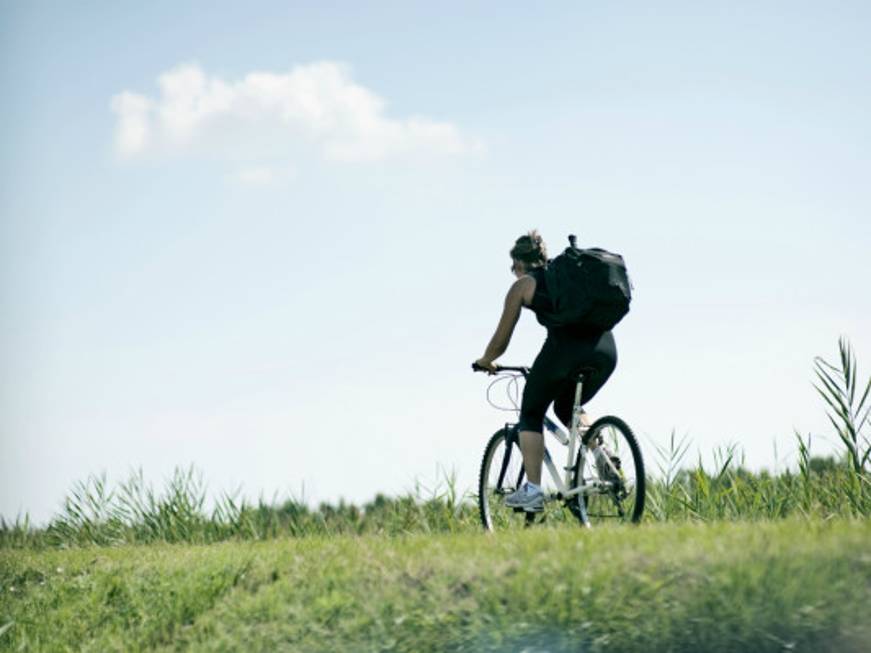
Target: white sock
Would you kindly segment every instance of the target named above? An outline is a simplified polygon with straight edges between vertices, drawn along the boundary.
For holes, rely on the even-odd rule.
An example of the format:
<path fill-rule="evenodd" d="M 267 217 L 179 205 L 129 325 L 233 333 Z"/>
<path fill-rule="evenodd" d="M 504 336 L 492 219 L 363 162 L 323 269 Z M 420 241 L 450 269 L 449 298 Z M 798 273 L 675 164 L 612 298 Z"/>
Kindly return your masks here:
<path fill-rule="evenodd" d="M 527 482 L 527 486 L 529 491 L 534 492 L 541 492 L 541 486 L 528 481 Z"/>

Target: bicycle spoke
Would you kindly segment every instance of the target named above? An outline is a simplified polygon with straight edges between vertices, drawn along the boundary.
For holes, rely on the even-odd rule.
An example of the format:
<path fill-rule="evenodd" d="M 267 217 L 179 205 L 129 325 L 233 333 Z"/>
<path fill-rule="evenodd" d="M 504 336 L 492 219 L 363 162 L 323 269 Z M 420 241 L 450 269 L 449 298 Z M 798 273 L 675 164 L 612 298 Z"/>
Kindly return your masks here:
<path fill-rule="evenodd" d="M 583 502 L 590 520 L 611 519 L 622 521 L 637 521 L 642 514 L 644 498 L 644 473 L 642 460 L 631 430 L 619 418 L 607 417 L 594 422 L 585 442 L 591 443 L 582 456 L 579 452 L 577 463 L 576 478 L 583 479 L 580 484 L 597 487 L 596 490 L 581 495 L 578 500 Z M 605 459 L 598 458 L 599 454 L 605 454 Z"/>

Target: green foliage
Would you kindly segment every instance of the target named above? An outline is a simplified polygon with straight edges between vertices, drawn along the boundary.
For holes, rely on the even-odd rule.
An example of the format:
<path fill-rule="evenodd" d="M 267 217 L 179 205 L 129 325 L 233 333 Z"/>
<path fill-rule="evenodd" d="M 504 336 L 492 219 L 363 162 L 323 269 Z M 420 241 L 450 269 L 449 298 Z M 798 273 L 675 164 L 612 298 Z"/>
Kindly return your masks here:
<path fill-rule="evenodd" d="M 871 433 L 866 432 L 871 414 L 871 401 L 868 401 L 871 390 L 871 378 L 863 385 L 857 381 L 857 365 L 852 347 L 847 339 L 841 338 L 839 342 L 840 367 L 830 364 L 820 357 L 815 358 L 815 371 L 819 384 L 814 386 L 830 410 L 827 415 L 846 449 L 849 460 L 857 475 L 863 473 L 871 455 Z"/>
<path fill-rule="evenodd" d="M 672 435 L 669 448 L 656 448 L 656 463 L 659 473 L 648 486 L 647 520 L 664 521 L 695 520 L 699 521 L 780 519 L 798 515 L 807 518 L 821 518 L 867 516 L 871 513 L 871 486 L 867 475 L 857 474 L 848 463 L 830 456 L 822 458 L 811 456 L 811 436 L 804 440 L 796 433 L 798 445 L 798 473 L 787 470 L 775 476 L 766 471 L 754 473 L 737 463 L 738 453 L 735 445 L 715 451 L 715 466 L 709 470 L 699 461 L 693 469 L 682 464 L 689 447 L 686 439 L 676 441 Z"/>
<path fill-rule="evenodd" d="M 14 522 L 8 522 L 0 515 L 0 548 L 8 548 L 12 547 L 19 548 L 33 545 L 36 541 L 35 532 L 31 525 L 30 520 L 28 515 L 18 515 Z"/>
<path fill-rule="evenodd" d="M 431 489 L 419 486 L 413 494 L 397 497 L 378 496 L 360 507 L 343 501 L 311 508 L 296 499 L 271 504 L 262 500 L 252 505 L 234 495 L 222 494 L 208 511 L 206 493 L 200 474 L 192 469 L 177 469 L 160 495 L 144 483 L 141 470 L 111 490 L 104 477 L 93 477 L 75 486 L 61 513 L 45 529 L 33 529 L 26 518 L 11 524 L 0 521 L 0 548 L 98 546 L 156 542 L 204 544 L 230 540 L 265 540 L 283 537 L 311 537 L 347 535 L 475 532 L 481 528 L 474 497 L 458 494 L 455 478 L 448 476 L 441 486 Z M 715 464 L 710 470 L 699 460 L 693 468 L 682 464 L 690 442 L 672 437 L 670 447 L 656 450 L 657 474 L 649 480 L 645 522 L 777 520 L 794 516 L 823 519 L 871 515 L 871 489 L 866 475 L 858 475 L 847 461 L 816 457 L 810 454 L 811 439 L 797 436 L 799 447 L 798 473 L 788 470 L 778 475 L 749 471 L 739 464 L 735 446 L 715 451 Z"/>
<path fill-rule="evenodd" d="M 476 530 L 478 526 L 477 510 L 470 498 L 459 496 L 455 477 L 446 473 L 443 483 L 430 489 L 419 485 L 413 494 L 397 497 L 379 495 L 361 507 L 341 501 L 336 505 L 324 503 L 313 509 L 293 498 L 280 503 L 268 503 L 262 499 L 253 505 L 234 494 L 222 494 L 213 501 L 210 510 L 202 475 L 191 467 L 186 469 L 177 468 L 160 494 L 146 483 L 141 469 L 115 487 L 110 487 L 105 476 L 92 476 L 74 486 L 61 511 L 44 529 L 33 529 L 27 517 L 10 524 L 0 519 L 0 548 L 98 546 L 156 542 L 206 544 L 229 540 L 263 540 L 286 536 L 301 537 L 340 535 L 435 533 Z"/>

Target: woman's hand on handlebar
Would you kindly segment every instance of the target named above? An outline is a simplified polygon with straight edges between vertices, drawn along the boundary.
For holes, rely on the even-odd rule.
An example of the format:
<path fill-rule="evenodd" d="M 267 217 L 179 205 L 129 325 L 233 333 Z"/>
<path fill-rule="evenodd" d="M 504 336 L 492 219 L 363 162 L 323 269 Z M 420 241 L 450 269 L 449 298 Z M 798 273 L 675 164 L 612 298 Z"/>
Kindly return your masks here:
<path fill-rule="evenodd" d="M 485 371 L 489 374 L 495 374 L 497 371 L 497 366 L 493 362 L 488 360 L 484 358 L 480 358 L 472 364 L 473 371 Z"/>

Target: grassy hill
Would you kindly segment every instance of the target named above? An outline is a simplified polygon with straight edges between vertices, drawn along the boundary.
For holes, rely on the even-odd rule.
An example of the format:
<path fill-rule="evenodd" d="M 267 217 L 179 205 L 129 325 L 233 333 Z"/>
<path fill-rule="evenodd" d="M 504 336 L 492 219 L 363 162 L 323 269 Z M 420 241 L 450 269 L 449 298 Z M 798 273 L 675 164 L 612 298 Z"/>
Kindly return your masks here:
<path fill-rule="evenodd" d="M 0 651 L 254 650 L 259 651 L 835 651 L 871 651 L 871 623 L 866 617 L 871 598 L 871 523 L 867 520 L 787 520 L 778 522 L 691 524 L 647 524 L 640 527 L 535 529 L 512 536 L 471 533 L 399 536 L 338 536 L 200 545 L 162 544 L 58 550 L 0 549 Z"/>

